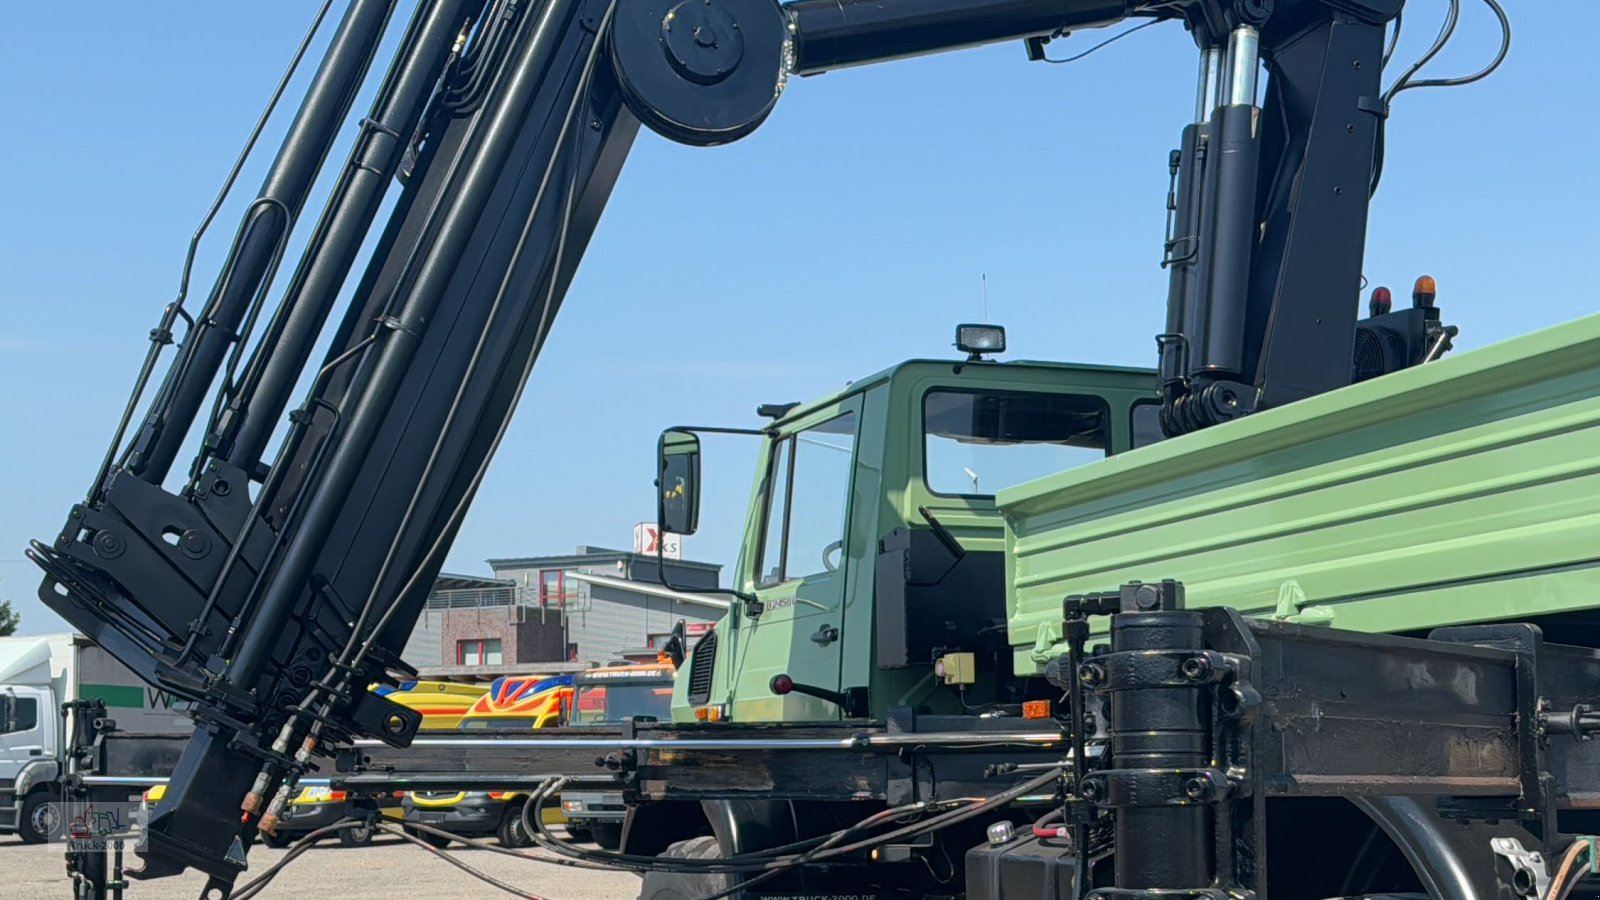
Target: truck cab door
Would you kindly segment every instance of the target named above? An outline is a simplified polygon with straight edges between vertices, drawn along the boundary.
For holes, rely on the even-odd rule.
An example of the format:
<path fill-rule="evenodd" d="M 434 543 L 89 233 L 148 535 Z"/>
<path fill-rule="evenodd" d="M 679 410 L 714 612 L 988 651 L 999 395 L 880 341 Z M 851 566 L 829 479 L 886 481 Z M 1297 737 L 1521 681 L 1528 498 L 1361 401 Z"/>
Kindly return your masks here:
<path fill-rule="evenodd" d="M 837 721 L 842 711 L 832 703 L 796 692 L 779 697 L 767 688 L 774 675 L 787 674 L 795 683 L 839 691 L 846 588 L 852 561 L 844 549 L 849 546 L 850 502 L 856 465 L 861 399 L 854 397 L 815 412 L 785 428 L 786 435 L 772 443 L 766 464 L 760 542 L 753 555 L 752 592 L 760 603 L 757 617 L 742 616 L 739 644 L 735 651 L 734 721 Z"/>
<path fill-rule="evenodd" d="M 52 737 L 55 720 L 45 691 L 33 687 L 15 686 L 0 692 L 0 786 L 11 786 L 25 766 L 45 756 Z"/>

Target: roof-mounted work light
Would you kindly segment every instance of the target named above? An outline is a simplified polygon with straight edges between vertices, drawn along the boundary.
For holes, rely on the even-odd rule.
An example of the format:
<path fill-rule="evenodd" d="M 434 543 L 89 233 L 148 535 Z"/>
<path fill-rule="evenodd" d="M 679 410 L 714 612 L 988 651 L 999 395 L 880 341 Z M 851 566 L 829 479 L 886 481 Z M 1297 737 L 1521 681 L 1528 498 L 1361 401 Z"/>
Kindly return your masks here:
<path fill-rule="evenodd" d="M 985 324 L 959 324 L 956 331 L 955 347 L 960 351 L 968 354 L 968 359 L 972 361 L 982 360 L 984 354 L 1002 354 L 1006 348 L 1005 330 L 1002 326 Z"/>

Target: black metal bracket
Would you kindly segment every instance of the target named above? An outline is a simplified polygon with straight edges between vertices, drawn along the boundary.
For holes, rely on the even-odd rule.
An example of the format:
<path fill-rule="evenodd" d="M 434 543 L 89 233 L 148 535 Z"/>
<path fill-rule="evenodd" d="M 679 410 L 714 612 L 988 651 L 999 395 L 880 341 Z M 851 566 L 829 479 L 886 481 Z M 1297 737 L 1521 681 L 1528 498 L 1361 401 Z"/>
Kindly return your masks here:
<path fill-rule="evenodd" d="M 1560 797 L 1600 790 L 1600 749 L 1582 741 L 1587 705 L 1595 700 L 1600 651 L 1547 645 L 1533 625 L 1497 625 L 1439 629 L 1423 640 L 1250 619 L 1224 608 L 1184 610 L 1182 584 L 1163 582 L 1068 598 L 1063 605 L 1068 652 L 1046 671 L 1082 711 L 1096 695 L 1110 712 L 1106 736 L 1096 738 L 1091 718 L 1077 713 L 1066 721 L 1075 748 L 1102 741 L 1105 749 L 1091 767 L 1077 761 L 1065 821 L 1083 824 L 1093 815 L 1110 815 L 1117 833 L 1114 887 L 1093 888 L 1084 897 L 1108 899 L 1267 895 L 1268 800 L 1282 797 L 1341 797 L 1377 804 L 1396 797 L 1430 798 L 1431 815 L 1485 829 L 1519 827 L 1541 836 L 1546 854 L 1562 844 L 1554 816 Z M 1083 655 L 1091 616 L 1109 617 L 1111 645 L 1105 652 Z"/>
<path fill-rule="evenodd" d="M 1095 805 L 1106 808 L 1190 806 L 1228 799 L 1234 795 L 1236 782 L 1219 768 L 1197 769 L 1119 769 L 1094 772 L 1085 775 L 1078 787 L 1079 796 Z"/>

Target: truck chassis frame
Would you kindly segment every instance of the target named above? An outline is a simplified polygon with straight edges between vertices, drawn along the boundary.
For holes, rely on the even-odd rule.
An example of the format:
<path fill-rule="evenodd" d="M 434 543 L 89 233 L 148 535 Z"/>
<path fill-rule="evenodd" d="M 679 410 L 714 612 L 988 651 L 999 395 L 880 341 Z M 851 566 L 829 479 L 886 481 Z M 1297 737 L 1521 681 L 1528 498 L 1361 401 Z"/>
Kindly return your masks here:
<path fill-rule="evenodd" d="M 1031 799 L 1061 810 L 1085 853 L 1073 862 L 1078 896 L 1092 900 L 1150 900 L 1267 896 L 1273 803 L 1278 798 L 1343 798 L 1354 804 L 1394 841 L 1431 897 L 1448 899 L 1543 896 L 1549 880 L 1542 862 L 1573 841 L 1564 829 L 1600 807 L 1600 756 L 1585 739 L 1600 723 L 1588 706 L 1600 667 L 1600 650 L 1547 643 L 1533 624 L 1487 624 L 1437 629 L 1425 638 L 1352 632 L 1243 617 L 1229 608 L 1184 609 L 1180 584 L 1166 582 L 1065 599 L 1062 612 L 1071 651 L 1051 665 L 1049 675 L 1069 701 L 1054 720 L 929 716 L 898 709 L 887 721 L 784 725 L 630 723 L 619 729 L 559 729 L 546 736 L 499 735 L 426 737 L 403 750 L 364 740 L 344 752 L 330 780 L 347 791 L 532 788 L 556 780 L 620 787 L 639 811 L 664 803 L 812 802 L 898 804 L 996 793 L 1055 765 L 1063 771 L 1057 791 Z M 149 776 L 150 753 L 134 751 L 136 739 L 112 733 L 94 736 L 83 784 Z M 1090 642 L 1095 622 L 1108 619 L 1109 644 Z M 1095 853 L 1094 836 L 1109 830 L 1111 857 Z"/>

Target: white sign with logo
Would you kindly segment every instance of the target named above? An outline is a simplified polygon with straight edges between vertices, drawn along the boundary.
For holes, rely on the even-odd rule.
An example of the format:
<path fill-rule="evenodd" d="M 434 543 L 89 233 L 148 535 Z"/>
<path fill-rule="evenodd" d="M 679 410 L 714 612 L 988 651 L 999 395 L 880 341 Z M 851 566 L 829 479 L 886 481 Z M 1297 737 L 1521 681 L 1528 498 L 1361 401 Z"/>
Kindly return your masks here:
<path fill-rule="evenodd" d="M 671 532 L 661 532 L 655 523 L 640 523 L 635 526 L 633 534 L 633 553 L 654 556 L 659 552 L 662 557 L 675 560 L 682 559 L 682 536 Z"/>

